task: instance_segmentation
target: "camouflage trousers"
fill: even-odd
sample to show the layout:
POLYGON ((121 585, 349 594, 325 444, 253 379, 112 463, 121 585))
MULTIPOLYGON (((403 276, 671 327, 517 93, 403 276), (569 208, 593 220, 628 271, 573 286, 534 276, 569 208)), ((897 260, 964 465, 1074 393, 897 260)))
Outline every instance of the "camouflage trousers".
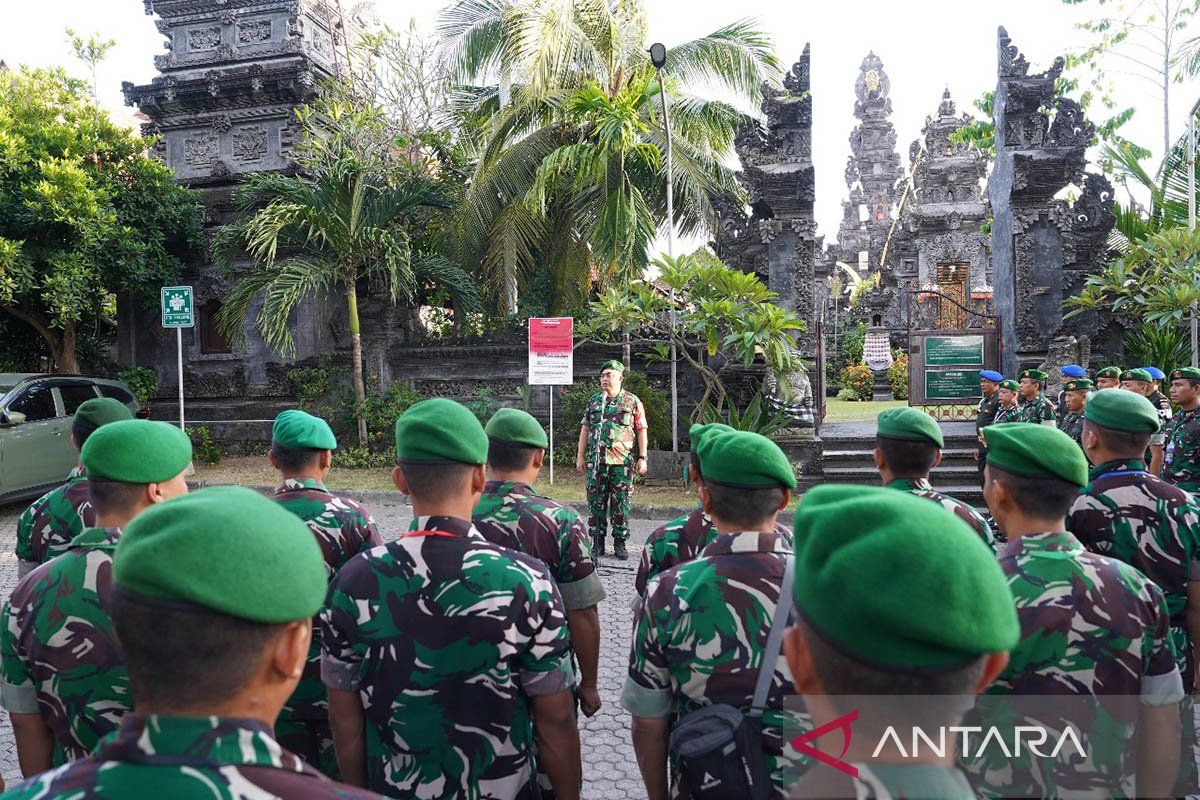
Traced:
POLYGON ((633 484, 631 467, 619 465, 600 465, 589 469, 586 488, 589 513, 589 530, 593 535, 602 536, 611 528, 612 538, 623 541, 629 537, 628 521, 632 503, 633 484))
POLYGON ((274 730, 276 739, 283 748, 298 756, 312 766, 334 780, 341 780, 340 771, 336 759, 329 719, 297 719, 285 710, 278 717, 274 730))

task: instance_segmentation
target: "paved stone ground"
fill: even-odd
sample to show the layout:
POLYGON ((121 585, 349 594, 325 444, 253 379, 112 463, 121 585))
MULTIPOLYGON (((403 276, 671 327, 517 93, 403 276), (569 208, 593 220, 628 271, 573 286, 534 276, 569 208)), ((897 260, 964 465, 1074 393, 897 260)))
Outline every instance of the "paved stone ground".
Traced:
MULTIPOLYGON (((584 796, 592 800, 616 800, 620 798, 641 798, 645 795, 630 741, 628 714, 620 707, 618 700, 626 671, 631 624, 630 604, 634 595, 633 580, 642 545, 650 532, 666 520, 633 520, 631 524, 630 561, 620 562, 608 557, 601 560, 600 571, 608 597, 601 603, 602 635, 599 687, 604 705, 594 718, 581 718, 580 722, 585 781, 584 796)), ((0 597, 7 599, 16 583, 16 560, 14 554, 16 520, 24 505, 0 506, 0 597)), ((371 501, 370 507, 385 540, 393 540, 406 530, 411 518, 411 509, 398 500, 394 502, 371 501)), ((9 787, 21 780, 12 733, 7 714, 0 713, 0 774, 9 787)))

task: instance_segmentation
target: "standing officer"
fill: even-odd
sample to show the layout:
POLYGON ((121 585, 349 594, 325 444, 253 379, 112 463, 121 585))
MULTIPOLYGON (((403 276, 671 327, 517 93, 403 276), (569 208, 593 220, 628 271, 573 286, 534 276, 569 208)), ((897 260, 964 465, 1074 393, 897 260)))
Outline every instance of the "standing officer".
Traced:
POLYGON ((502 408, 493 415, 484 430, 488 437, 487 483, 472 516, 472 523, 489 542, 533 556, 548 567, 562 595, 571 645, 580 669, 579 700, 585 716, 593 716, 601 706, 597 685, 600 632, 598 604, 606 595, 592 555, 587 526, 573 508, 538 495, 533 488, 542 466, 548 442, 546 432, 533 416, 517 409, 502 408))
POLYGON ((112 569, 112 622, 125 659, 132 691, 133 711, 124 715, 116 732, 103 740, 91 755, 32 779, 2 795, 7 800, 65 800, 79 797, 130 800, 167 798, 365 800, 379 796, 333 782, 277 743, 270 729, 303 672, 310 636, 312 616, 321 608, 326 588, 325 569, 312 535, 296 517, 250 489, 214 486, 152 507, 132 521, 119 540, 112 569))
MULTIPOLYGON (((273 467, 281 473, 282 482, 273 499, 304 522, 316 538, 330 580, 351 557, 381 544, 380 536, 368 510, 354 501, 331 493, 324 484, 332 464, 332 451, 337 448, 336 438, 326 421, 299 410, 286 410, 276 417, 272 430, 272 442, 268 457, 273 467)), ((339 778, 330 727, 326 692, 320 676, 320 629, 315 629, 303 675, 294 694, 283 707, 275 726, 275 734, 281 745, 334 779, 339 778)))
POLYGON ((576 470, 587 475, 587 497, 590 514, 589 525, 596 555, 605 555, 605 536, 610 524, 614 542, 614 556, 621 560, 627 560, 628 518, 632 504, 633 472, 644 476, 647 466, 647 423, 643 404, 636 396, 622 389, 625 367, 621 361, 611 360, 602 365, 600 379, 601 390, 590 397, 582 422, 577 451, 576 470))
POLYGON ((1068 390, 1065 387, 1065 383, 1078 379, 1087 379, 1087 371, 1082 367, 1074 364, 1065 366, 1060 369, 1060 373, 1064 381, 1064 388, 1060 390, 1057 398, 1056 409, 1056 423, 1058 428, 1062 429, 1062 421, 1068 412, 1065 406, 1065 396, 1068 390))
MULTIPOLYGON (((798 614, 783 643, 796 690, 803 695, 815 731, 835 725, 850 712, 859 713, 839 760, 857 769, 857 777, 817 763, 791 789, 791 798, 969 798, 975 795, 953 760, 938 759, 928 747, 900 755, 892 745, 882 752, 889 726, 898 730, 907 747, 910 717, 916 705, 925 731, 956 727, 963 713, 962 698, 974 696, 990 684, 1004 667, 1020 635, 1012 596, 994 557, 959 520, 928 503, 898 493, 874 488, 829 485, 816 487, 806 494, 795 517, 796 564, 793 591, 798 614), (896 569, 919 558, 922 569, 896 569)), ((835 731, 826 741, 839 741, 835 731)))
MULTIPOLYGON (((628 674, 620 701, 631 714, 633 743, 649 800, 666 800, 668 793, 667 746, 670 725, 682 716, 709 704, 724 704, 747 710, 751 705, 767 645, 769 624, 780 602, 785 569, 792 550, 789 540, 775 531, 777 513, 789 504, 796 481, 791 464, 777 445, 759 434, 736 431, 703 434, 698 448, 705 475, 697 488, 701 503, 721 533, 694 559, 667 570, 648 582, 644 601, 636 613, 628 674)), ((783 708, 784 697, 795 692, 786 663, 778 652, 766 668, 774 670, 762 720, 762 744, 772 782, 771 798, 787 798, 788 772, 799 766, 799 754, 786 742, 785 732, 797 730, 803 719, 783 708)), ((672 797, 691 797, 694 790, 675 767, 672 797)))
POLYGON ((1180 407, 1180 413, 1172 418, 1167 432, 1163 475, 1164 479, 1184 490, 1194 494, 1200 490, 1200 370, 1193 368, 1184 368, 1171 372, 1170 399, 1180 407))
POLYGON ((1165 378, 1164 373, 1156 367, 1151 366, 1143 368, 1152 379, 1146 397, 1156 409, 1161 423, 1160 430, 1151 441, 1157 444, 1162 448, 1162 453, 1157 463, 1151 463, 1151 472, 1155 475, 1161 475, 1163 462, 1165 457, 1166 432, 1173 414, 1171 402, 1160 390, 1160 381, 1165 378))
POLYGON ((335 577, 321 619, 322 677, 328 688, 330 714, 338 761, 344 781, 390 795, 441 800, 478 797, 519 800, 536 797, 535 767, 531 751, 536 732, 538 760, 560 800, 579 800, 581 769, 566 613, 557 587, 547 567, 534 557, 489 543, 471 523, 471 514, 484 490, 488 439, 476 417, 462 405, 441 398, 419 402, 399 416, 395 432, 398 465, 392 475, 398 489, 411 497, 414 517, 411 530, 398 540, 352 558, 335 577))
POLYGON ((1096 371, 1093 376, 1093 380, 1097 390, 1102 390, 1108 388, 1120 388, 1121 383, 1120 378, 1123 371, 1119 366, 1108 366, 1096 371))
MULTIPOLYGON (((66 550, 68 544, 85 528, 95 524, 94 513, 88 501, 85 467, 79 466, 72 470, 65 484, 51 491, 33 503, 18 519, 16 553, 18 560, 18 577, 23 576, 35 567, 66 550)), ((90 434, 103 425, 116 421, 133 419, 133 415, 125 405, 112 398, 96 398, 82 402, 77 410, 72 424, 71 443, 76 450, 81 450, 90 434)))
POLYGON ((999 396, 999 386, 1004 379, 1001 373, 989 370, 980 371, 980 387, 982 396, 977 408, 976 427, 977 438, 979 442, 975 456, 978 466, 980 484, 982 485, 983 470, 986 458, 986 451, 979 436, 981 430, 988 425, 993 424, 1000 407, 999 396))
POLYGON ((991 548, 995 544, 994 535, 986 520, 971 506, 950 496, 934 490, 930 482, 930 471, 940 463, 944 441, 940 426, 930 415, 914 407, 901 407, 884 410, 878 414, 874 461, 885 487, 902 490, 935 502, 961 519, 991 548))
MULTIPOLYGON (((1162 402, 1155 405, 1160 419, 1160 430, 1153 435, 1146 456, 1149 471, 1154 475, 1160 475, 1165 457, 1166 432, 1172 415, 1170 403, 1163 397, 1162 402)), ((1122 373, 1122 388, 1149 399, 1154 392, 1153 380, 1149 371, 1144 368, 1127 370, 1122 373)))
POLYGON ((1060 397, 1064 413, 1057 427, 1072 438, 1077 444, 1081 444, 1081 438, 1084 425, 1084 415, 1090 392, 1093 388, 1093 382, 1086 378, 1079 378, 1066 381, 1060 397))
POLYGON ((1054 405, 1043 393, 1045 382, 1048 378, 1047 373, 1034 369, 1027 369, 1019 372, 1020 386, 1021 412, 1019 421, 1028 423, 1055 426, 1056 412, 1054 405))
MULTIPOLYGON (((984 494, 993 515, 1008 541, 998 560, 1015 598, 1022 639, 1011 652, 1009 664, 986 695, 1009 695, 1018 706, 1022 696, 1046 696, 1044 710, 1057 721, 1063 713, 1080 727, 1088 760, 1048 758, 1034 764, 1029 752, 1001 757, 995 748, 967 764, 983 796, 1049 797, 1121 792, 1133 797, 1132 776, 1136 775, 1136 796, 1169 797, 1177 775, 1180 745, 1178 704, 1185 694, 1172 649, 1166 605, 1162 591, 1142 573, 1119 561, 1090 553, 1066 529, 1066 517, 1089 477, 1082 449, 1057 429, 1017 423, 986 428, 989 457, 984 494), (1136 730, 1139 764, 1122 763, 1136 730), (1101 722, 1088 721, 1100 710, 1101 722)), ((1012 726, 1014 707, 1001 702, 998 719, 985 712, 984 726, 1012 726)))
MULTIPOLYGON (((998 391, 999 405, 993 424, 999 424, 1019 421, 1022 412, 1022 408, 1019 403, 1019 396, 1020 386, 1015 380, 1007 379, 1000 382, 998 391)), ((979 439, 982 447, 986 450, 986 442, 981 429, 979 439)))
POLYGON ((56 752, 60 763, 86 757, 101 739, 113 732, 130 705, 129 680, 113 636, 111 619, 113 554, 124 527, 149 507, 188 491, 185 476, 192 454, 191 442, 181 430, 166 423, 131 419, 106 425, 87 438, 80 454, 97 524, 74 537, 63 554, 34 569, 19 582, 0 616, 0 701, 11 715, 22 773, 27 778, 52 768, 56 752))
POLYGON ((1166 377, 1165 373, 1156 366, 1147 366, 1142 368, 1151 376, 1151 392, 1148 398, 1156 407, 1160 407, 1162 401, 1168 400, 1161 390, 1161 383, 1166 377))

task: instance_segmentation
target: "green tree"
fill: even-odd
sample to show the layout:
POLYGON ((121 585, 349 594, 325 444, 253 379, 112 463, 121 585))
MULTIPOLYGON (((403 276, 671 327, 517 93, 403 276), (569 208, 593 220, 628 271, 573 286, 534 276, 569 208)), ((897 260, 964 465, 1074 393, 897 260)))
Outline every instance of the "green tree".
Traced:
MULTIPOLYGON (((474 173, 458 214, 461 233, 457 240, 460 263, 476 263, 506 313, 515 309, 518 290, 542 270, 552 273, 558 308, 581 303, 594 276, 605 282, 618 276, 638 275, 649 262, 648 245, 665 214, 664 136, 658 86, 649 60, 645 15, 642 0, 458 0, 443 13, 438 27, 451 58, 451 78, 461 84, 455 109, 478 150, 474 173)), ((779 68, 768 37, 746 20, 668 50, 665 77, 673 129, 676 222, 684 235, 700 231, 713 217, 711 197, 720 191, 740 191, 725 161, 732 154, 734 133, 745 118, 741 108, 758 105, 763 82, 775 79, 779 68), (716 99, 692 92, 699 85, 716 99)))
POLYGON ((182 255, 198 242, 201 222, 200 207, 195 195, 177 185, 170 170, 147 154, 150 142, 113 122, 94 107, 87 85, 58 70, 23 70, 0 73, 0 231, 0 309, 31 327, 45 341, 57 371, 77 372, 80 327, 98 319, 114 293, 151 294, 179 273, 182 255))
POLYGON ((98 99, 98 82, 97 73, 99 63, 104 60, 110 50, 116 45, 116 41, 111 39, 102 39, 98 33, 93 33, 85 38, 75 32, 72 28, 68 27, 66 32, 73 51, 77 59, 87 66, 91 77, 93 101, 98 99))
POLYGON ((252 261, 221 309, 218 322, 234 342, 244 340, 246 318, 255 299, 263 298, 254 322, 267 345, 287 355, 295 351, 288 316, 304 297, 339 290, 345 294, 352 351, 352 375, 360 446, 367 445, 367 424, 362 409, 366 399, 357 293, 358 280, 372 276, 387 285, 392 302, 414 300, 422 288, 436 286, 448 289, 465 309, 477 302, 469 277, 436 252, 434 234, 449 205, 437 180, 409 168, 410 161, 394 156, 406 148, 393 140, 381 110, 331 86, 319 100, 297 112, 303 134, 295 154, 301 174, 256 173, 248 176, 235 193, 241 218, 221 229, 214 241, 214 260, 227 271, 237 271, 243 252, 252 261))

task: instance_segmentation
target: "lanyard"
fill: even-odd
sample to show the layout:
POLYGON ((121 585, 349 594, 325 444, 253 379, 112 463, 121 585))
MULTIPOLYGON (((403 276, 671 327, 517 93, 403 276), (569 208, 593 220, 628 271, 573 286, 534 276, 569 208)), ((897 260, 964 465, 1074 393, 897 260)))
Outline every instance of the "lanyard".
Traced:
POLYGON ((432 536, 446 538, 459 538, 457 534, 440 531, 420 530, 403 533, 400 538, 408 538, 412 537, 423 538, 432 536))

